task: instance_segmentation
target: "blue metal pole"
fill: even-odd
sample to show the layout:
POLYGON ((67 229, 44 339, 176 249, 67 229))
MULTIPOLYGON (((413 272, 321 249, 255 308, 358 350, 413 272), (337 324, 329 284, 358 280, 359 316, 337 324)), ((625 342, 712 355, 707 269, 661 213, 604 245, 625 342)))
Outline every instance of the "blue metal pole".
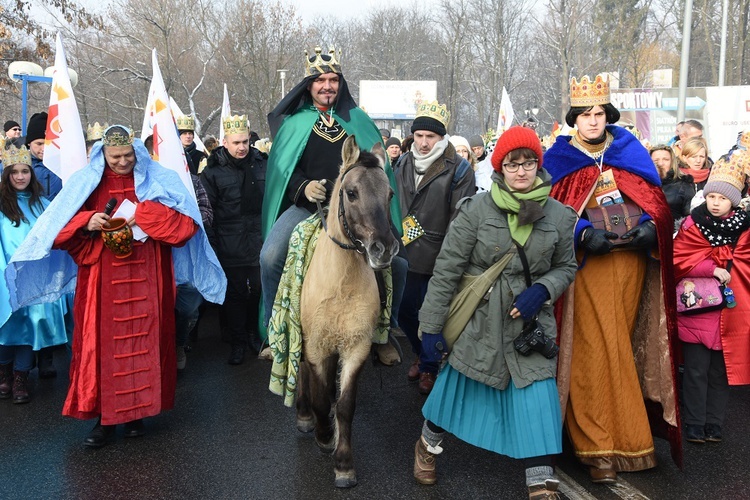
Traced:
POLYGON ((28 82, 37 82, 52 83, 52 77, 25 75, 14 75, 13 78, 21 80, 22 84, 22 121, 21 126, 22 132, 22 136, 26 136, 27 118, 28 112, 27 108, 28 98, 28 82))

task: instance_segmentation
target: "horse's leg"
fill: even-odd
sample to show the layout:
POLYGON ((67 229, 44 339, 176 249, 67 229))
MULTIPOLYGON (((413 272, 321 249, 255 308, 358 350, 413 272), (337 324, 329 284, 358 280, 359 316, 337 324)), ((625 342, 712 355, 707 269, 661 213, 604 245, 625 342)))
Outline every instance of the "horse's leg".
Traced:
POLYGON ((335 418, 336 428, 336 449, 334 454, 335 470, 335 486, 344 488, 356 486, 357 482, 353 461, 353 456, 351 444, 351 438, 352 424, 355 408, 358 376, 370 352, 370 341, 353 346, 341 355, 340 393, 336 406, 335 418))
POLYGON ((315 423, 310 402, 310 368, 306 361, 301 360, 298 374, 297 397, 296 406, 297 420, 296 424, 297 428, 300 432, 308 433, 314 430, 315 423))
POLYGON ((331 371, 335 374, 337 365, 337 357, 334 353, 316 363, 310 363, 310 401, 313 413, 315 417, 315 435, 316 443, 323 452, 328 453, 333 452, 335 445, 333 424, 331 420, 331 411, 332 403, 330 397, 330 393, 327 382, 331 371))

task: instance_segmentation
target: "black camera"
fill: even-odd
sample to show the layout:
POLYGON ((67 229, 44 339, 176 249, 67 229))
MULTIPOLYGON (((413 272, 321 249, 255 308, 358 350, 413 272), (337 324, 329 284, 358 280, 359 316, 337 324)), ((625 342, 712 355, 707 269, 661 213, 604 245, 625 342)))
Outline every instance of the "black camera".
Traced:
POLYGON ((545 336, 544 330, 540 327, 535 319, 525 324, 521 333, 514 341, 514 347, 521 355, 526 356, 530 355, 532 351, 538 352, 548 359, 551 359, 557 356, 559 349, 554 340, 545 336))

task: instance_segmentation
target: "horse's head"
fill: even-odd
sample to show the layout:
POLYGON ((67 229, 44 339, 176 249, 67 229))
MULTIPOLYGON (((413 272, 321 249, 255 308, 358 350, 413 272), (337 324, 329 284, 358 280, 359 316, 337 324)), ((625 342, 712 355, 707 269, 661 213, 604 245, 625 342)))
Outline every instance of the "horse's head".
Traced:
POLYGON ((345 235, 356 245, 358 250, 365 253, 370 266, 375 269, 385 268, 389 266, 394 255, 398 254, 399 244, 391 230, 390 213, 390 202, 394 194, 384 169, 385 161, 385 152, 379 142, 374 146, 371 152, 361 151, 354 136, 350 136, 344 143, 342 151, 342 164, 338 183, 340 187, 338 195, 334 192, 330 210, 338 215, 337 219, 345 235))

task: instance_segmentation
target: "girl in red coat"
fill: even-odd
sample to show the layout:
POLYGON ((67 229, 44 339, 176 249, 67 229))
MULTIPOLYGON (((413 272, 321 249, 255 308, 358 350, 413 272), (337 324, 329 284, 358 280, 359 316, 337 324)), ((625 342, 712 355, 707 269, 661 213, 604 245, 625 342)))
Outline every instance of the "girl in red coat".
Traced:
MULTIPOLYGON (((686 440, 694 443, 719 442, 729 394, 729 385, 747 383, 749 361, 747 349, 735 334, 735 327, 747 313, 748 267, 747 253, 750 240, 750 217, 745 211, 736 209, 740 201, 745 178, 741 157, 738 153, 729 161, 720 160, 714 167, 703 191, 706 201, 694 209, 681 226, 674 242, 675 257, 674 262, 676 280, 686 279, 683 283, 687 292, 689 279, 710 277, 737 292, 738 302, 732 305, 733 297, 729 297, 730 307, 693 314, 678 314, 678 333, 683 346, 684 366, 683 393, 685 432, 686 440)), ((688 301, 694 307, 700 307, 707 299, 688 301)))

